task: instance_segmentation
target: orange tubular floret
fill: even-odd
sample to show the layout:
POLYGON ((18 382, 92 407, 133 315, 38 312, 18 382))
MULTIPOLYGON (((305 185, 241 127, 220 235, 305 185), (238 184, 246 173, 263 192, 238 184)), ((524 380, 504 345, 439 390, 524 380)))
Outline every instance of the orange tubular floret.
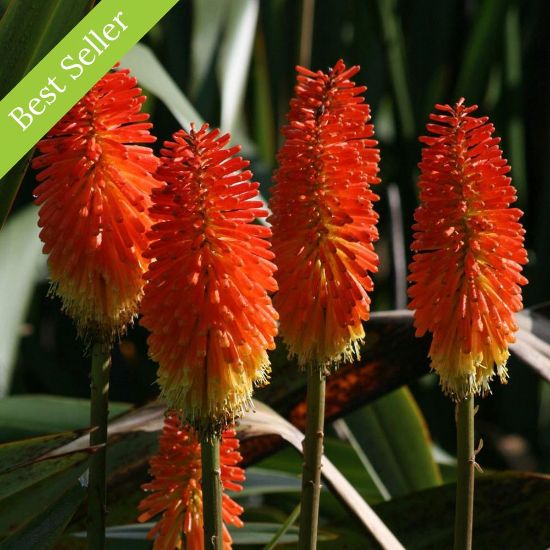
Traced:
POLYGON ((528 282, 521 274, 521 266, 528 261, 523 244, 525 232, 519 222, 522 212, 509 206, 517 199, 508 174, 510 169, 499 147, 500 139, 493 137, 494 128, 486 117, 478 118, 470 115, 478 106, 466 107, 462 98, 455 106, 435 105, 440 113, 429 115, 432 122, 426 126, 432 135, 420 138, 424 145, 420 166, 420 205, 416 211, 412 249, 415 253, 410 269, 410 308, 415 310, 415 322, 417 337, 431 331, 433 335, 430 353, 433 368, 439 373, 444 391, 457 401, 472 395, 489 391, 489 382, 496 374, 504 383, 507 377, 506 364, 509 355, 508 348, 518 328, 512 314, 522 308, 521 287, 528 282))
MULTIPOLYGON (((201 447, 196 434, 192 429, 180 426, 179 415, 172 412, 167 415, 159 442, 160 446, 159 453, 150 459, 150 472, 153 481, 143 485, 143 489, 152 493, 141 501, 138 509, 142 512, 137 521, 144 522, 162 514, 148 534, 149 539, 154 539, 153 550, 171 550, 184 548, 188 550, 204 550, 201 453, 201 447)), ((226 525, 243 527, 240 517, 244 509, 232 499, 225 491, 241 491, 245 477, 244 470, 238 466, 242 459, 239 450, 239 443, 233 430, 228 430, 222 433, 220 444, 221 479, 224 491, 222 496, 223 546, 224 550, 231 550, 232 540, 226 525)))
POLYGON ((250 407, 253 385, 266 384, 270 370, 267 349, 274 349, 277 316, 268 293, 275 290, 273 254, 269 249, 270 228, 253 223, 255 218, 267 216, 258 194, 258 184, 250 181, 251 173, 245 169, 249 163, 236 155, 240 147, 227 147, 230 137, 204 125, 200 130, 180 131, 174 134, 174 141, 165 143, 157 176, 167 183, 154 192, 151 215, 156 222, 150 234, 151 244, 146 256, 154 260, 146 276, 147 282, 142 308, 142 324, 152 332, 148 340, 150 356, 159 363, 158 379, 164 396, 171 407, 182 411, 183 417, 201 432, 218 432, 250 407))
POLYGON ((61 297, 64 310, 75 319, 80 334, 86 338, 99 339, 108 343, 121 334, 136 314, 144 283, 142 276, 149 262, 142 256, 147 245, 146 232, 151 226, 148 211, 152 189, 160 185, 151 174, 158 167, 158 160, 149 147, 134 144, 154 142, 156 138, 149 133, 148 115, 140 111, 145 98, 127 70, 107 73, 61 120, 37 146, 40 153, 33 161, 33 167, 39 170, 37 178, 40 183, 34 191, 39 209, 40 237, 44 244, 52 279, 52 292, 61 297))
POLYGON ((358 356, 360 343, 364 337, 363 322, 369 318, 370 299, 367 293, 374 288, 369 274, 377 271, 378 259, 372 244, 379 238, 376 226, 378 218, 372 204, 379 198, 370 190, 370 185, 379 183, 378 172, 379 152, 373 139, 374 127, 370 123, 370 110, 362 95, 367 88, 355 85, 350 79, 360 70, 357 66, 347 69, 341 60, 327 74, 298 67, 297 85, 290 106, 287 125, 282 130, 285 141, 278 155, 279 167, 274 176, 275 184, 271 201, 274 249, 278 270, 276 277, 280 290, 273 300, 280 316, 280 330, 291 355, 297 356, 300 364, 312 363, 325 366, 358 356))

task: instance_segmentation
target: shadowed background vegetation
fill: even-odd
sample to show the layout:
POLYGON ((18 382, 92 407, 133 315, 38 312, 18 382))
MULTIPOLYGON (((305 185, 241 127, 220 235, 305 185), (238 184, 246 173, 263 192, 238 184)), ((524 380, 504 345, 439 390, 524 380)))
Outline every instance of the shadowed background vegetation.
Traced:
MULTIPOLYGON (((339 59, 362 66, 356 80, 366 86, 382 157, 379 211, 381 239, 376 247, 382 263, 373 296, 373 311, 406 308, 405 268, 408 262, 420 151, 419 139, 435 103, 451 103, 462 97, 492 119, 511 168, 525 227, 529 264, 524 271, 530 283, 524 290, 525 307, 535 308, 550 299, 550 46, 550 10, 545 0, 316 0, 311 69, 326 69, 339 59)), ((230 132, 247 158, 267 200, 283 123, 294 83, 300 36, 301 2, 286 0, 182 0, 121 64, 130 66, 148 97, 146 105, 160 143, 185 123, 199 118, 230 132)), ((452 516, 451 492, 425 496, 417 491, 454 479, 455 430, 452 405, 442 395, 425 357, 429 340, 415 341, 408 318, 390 322, 384 318, 367 325, 367 341, 363 362, 348 370, 329 388, 328 407, 335 411, 327 442, 328 455, 371 504, 389 499, 378 511, 412 548, 446 548, 452 516), (441 506, 443 526, 430 525, 436 535, 426 543, 401 516, 422 508, 431 498, 441 506), (393 497, 409 494, 392 509, 393 497)), ((7 224, 0 234, 0 441, 87 427, 89 367, 71 321, 60 312, 60 301, 48 298, 47 272, 37 237, 36 214, 31 203, 35 176, 30 169, 25 175, 7 224)), ((494 385, 493 397, 481 400, 476 422, 485 447, 477 459, 485 469, 549 472, 550 466, 550 388, 539 372, 512 356, 508 386, 494 385)), ((299 499, 295 483, 302 459, 278 440, 250 446, 250 463, 263 457, 253 474, 245 520, 282 523, 299 499)), ((112 414, 145 404, 156 397, 155 366, 147 359, 145 330, 136 325, 115 349, 111 388, 112 414)), ((257 395, 300 426, 300 407, 305 382, 280 348, 273 355, 273 386, 257 395)), ((548 528, 536 523, 529 530, 541 533, 524 546, 502 531, 522 509, 540 519, 549 500, 542 500, 539 477, 526 490, 534 509, 511 500, 508 513, 485 534, 489 537, 500 531, 512 548, 542 548, 550 543, 548 528)), ((346 514, 329 492, 325 492, 321 513, 328 548, 338 533, 350 548, 364 547, 362 529, 353 525, 341 530, 346 514)), ((68 14, 50 21, 45 43, 33 44, 19 79, 65 32, 68 18, 80 19, 88 2, 73 2, 68 14)), ((138 500, 138 484, 146 479, 143 461, 130 481, 121 474, 120 494, 130 486, 133 497, 111 511, 109 524, 132 523, 131 506, 138 500)), ((480 498, 492 499, 492 482, 501 487, 504 497, 523 487, 520 473, 499 483, 489 476, 480 490, 480 498)), ((17 66, 0 68, 0 96, 16 83, 17 66)), ((14 44, 0 19, 0 52, 5 60, 14 44)), ((538 333, 548 335, 548 309, 538 307, 538 333)), ((56 0, 24 1, 48 9, 57 5, 56 0)), ((15 187, 16 175, 11 173, 0 185, 15 187)), ((155 439, 139 445, 151 452, 155 439)), ((72 525, 78 530, 78 511, 72 525)), ((136 451, 129 443, 126 453, 136 451)))

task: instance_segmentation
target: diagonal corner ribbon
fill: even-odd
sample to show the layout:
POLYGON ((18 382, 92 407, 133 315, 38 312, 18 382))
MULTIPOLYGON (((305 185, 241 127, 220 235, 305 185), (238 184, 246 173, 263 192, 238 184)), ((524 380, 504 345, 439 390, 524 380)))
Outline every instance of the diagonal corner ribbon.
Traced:
POLYGON ((93 87, 140 38, 146 34, 179 0, 102 0, 0 101, 0 179, 93 87))

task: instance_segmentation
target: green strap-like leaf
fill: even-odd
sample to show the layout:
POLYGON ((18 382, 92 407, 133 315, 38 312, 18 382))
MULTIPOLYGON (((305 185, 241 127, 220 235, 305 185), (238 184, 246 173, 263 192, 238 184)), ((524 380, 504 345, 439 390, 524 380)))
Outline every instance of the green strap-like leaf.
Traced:
POLYGON ((361 447, 372 464, 391 496, 403 495, 418 490, 441 484, 442 480, 440 471, 432 456, 431 441, 424 419, 410 391, 406 388, 401 388, 379 399, 372 404, 348 416, 348 423, 361 447))
POLYGON ((193 5, 193 19, 191 57, 191 97, 196 98, 197 94, 201 89, 208 72, 211 66, 217 47, 221 39, 224 24, 227 18, 229 4, 228 0, 217 0, 213 2, 210 0, 194 0, 193 5))
POLYGON ((181 126, 188 130, 191 122, 200 125, 203 120, 154 54, 147 46, 138 43, 121 59, 121 66, 130 69, 132 75, 138 79, 139 83, 157 97, 161 99, 181 126))
MULTIPOLYGON (((21 330, 34 289, 41 272, 45 267, 46 262, 41 250, 42 246, 38 237, 37 216, 37 208, 32 205, 14 215, 0 235, 0 303, 3 311, 0 317, 0 397, 6 395, 10 388, 14 368, 21 330)), ((5 183, 0 182, 0 192, 4 187, 5 183)))
POLYGON ((0 445, 0 474, 12 470, 20 466, 31 462, 52 450, 70 442, 82 433, 77 431, 70 431, 57 434, 30 438, 14 441, 0 445))
MULTIPOLYGON (((485 549, 544 549, 550 546, 550 524, 548 520, 550 508, 550 476, 535 474, 512 472, 495 474, 484 474, 476 476, 474 515, 474 548, 485 549)), ((408 550, 449 549, 453 547, 455 484, 450 484, 423 491, 374 506, 376 510, 402 541, 408 550)))
POLYGON ((466 40, 466 46, 455 92, 457 98, 463 96, 471 103, 481 100, 487 84, 489 72, 491 68, 493 59, 499 50, 500 38, 509 0, 488 0, 479 3, 475 15, 472 20, 472 28, 466 40))
POLYGON ((0 508, 2 512, 0 516, 0 547, 4 538, 13 536, 30 524, 32 520, 44 512, 44 510, 51 506, 68 491, 79 483, 78 479, 86 469, 90 451, 88 450, 39 461, 10 472, 0 475, 0 508))
MULTIPOLYGON (((20 437, 61 432, 67 430, 83 429, 89 427, 89 400, 48 395, 13 395, 0 400, 0 439, 6 440, 20 437)), ((130 404, 118 402, 110 402, 109 406, 111 418, 132 408, 130 404)))
MULTIPOLYGON (((49 51, 74 27, 93 4, 93 0, 72 0, 68 2, 64 0, 12 0, 0 22, 0 82, 0 99, 4 97, 35 65, 49 51)), ((32 151, 10 171, 0 182, 0 230, 4 224, 27 167, 32 151)))
POLYGON ((217 67, 220 82, 221 96, 221 128, 225 131, 234 132, 237 125, 239 112, 243 104, 248 76, 248 71, 253 50, 254 39, 259 9, 259 0, 231 0, 227 22, 217 67))
POLYGON ((41 514, 36 517, 27 525, 19 531, 2 542, 2 548, 5 550, 46 550, 53 547, 63 532, 86 495, 86 490, 78 483, 73 483, 73 487, 61 495, 59 499, 50 506, 41 514))

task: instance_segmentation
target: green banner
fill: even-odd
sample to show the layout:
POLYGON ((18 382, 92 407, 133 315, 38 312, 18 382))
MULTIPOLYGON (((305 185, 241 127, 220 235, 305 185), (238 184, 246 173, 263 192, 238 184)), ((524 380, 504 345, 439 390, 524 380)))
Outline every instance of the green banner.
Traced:
POLYGON ((0 102, 0 179, 91 89, 94 84, 114 66, 116 62, 180 0, 103 0, 42 59, 0 102))

